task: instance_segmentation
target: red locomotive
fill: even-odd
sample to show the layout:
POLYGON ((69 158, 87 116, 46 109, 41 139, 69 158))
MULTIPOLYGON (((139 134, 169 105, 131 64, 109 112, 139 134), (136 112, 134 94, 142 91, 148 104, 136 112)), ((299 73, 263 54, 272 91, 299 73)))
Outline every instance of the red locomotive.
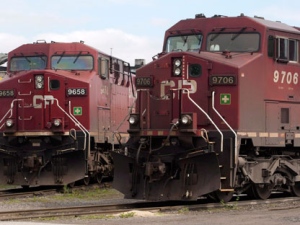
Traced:
POLYGON ((193 200, 206 195, 228 202, 235 193, 247 193, 257 198, 266 199, 275 191, 287 192, 300 197, 300 119, 298 115, 300 111, 300 76, 299 51, 300 29, 278 22, 274 22, 256 17, 252 18, 242 15, 235 17, 215 16, 207 19, 202 13, 191 19, 181 20, 165 32, 163 51, 150 63, 137 70, 136 81, 138 96, 136 112, 130 115, 130 138, 124 150, 113 154, 115 166, 114 186, 128 198, 139 198, 153 200, 193 200))
POLYGON ((23 45, 8 53, 7 76, 0 82, 0 99, 1 103, 0 116, 0 183, 26 186, 45 185, 66 185, 82 179, 87 184, 90 178, 94 178, 100 183, 103 177, 112 176, 113 172, 113 162, 109 152, 113 148, 127 141, 126 135, 128 127, 127 123, 122 123, 129 111, 134 99, 132 78, 129 64, 117 58, 108 55, 80 42, 76 43, 62 43, 38 41, 36 43, 23 45))

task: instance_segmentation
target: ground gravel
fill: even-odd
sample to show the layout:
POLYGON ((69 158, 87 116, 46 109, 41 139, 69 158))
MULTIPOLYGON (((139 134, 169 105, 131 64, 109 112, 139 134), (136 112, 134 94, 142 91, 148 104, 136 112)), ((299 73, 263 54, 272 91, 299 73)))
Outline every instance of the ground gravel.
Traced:
MULTIPOLYGON (((61 218, 52 218, 48 220, 42 219, 36 219, 29 221, 7 222, 0 222, 0 225, 6 225, 20 224, 24 225, 31 224, 37 225, 42 224, 80 224, 99 225, 103 224, 108 225, 128 224, 133 225, 154 225, 158 224, 195 225, 247 225, 257 224, 262 225, 281 225, 300 224, 300 201, 287 201, 282 203, 266 202, 263 204, 243 204, 237 201, 222 205, 223 207, 192 210, 187 210, 187 208, 179 208, 174 210, 161 212, 155 211, 147 212, 133 211, 125 217, 119 214, 94 217, 88 216, 61 218)), ((128 203, 135 200, 124 200, 122 194, 114 190, 107 195, 102 195, 98 198, 68 197, 64 198, 67 194, 58 193, 31 197, 1 200, 0 211, 4 211, 22 209, 45 208, 87 205, 100 204, 105 204, 128 203)), ((83 188, 81 192, 89 192, 92 190, 83 188)))

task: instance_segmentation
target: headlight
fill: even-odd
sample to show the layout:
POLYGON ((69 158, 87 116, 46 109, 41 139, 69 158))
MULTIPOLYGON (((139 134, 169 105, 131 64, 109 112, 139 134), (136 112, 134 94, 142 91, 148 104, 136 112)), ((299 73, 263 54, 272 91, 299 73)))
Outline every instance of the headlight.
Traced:
POLYGON ((128 118, 130 119, 128 120, 131 125, 134 125, 138 123, 138 117, 136 115, 132 115, 128 118))
POLYGON ((8 127, 12 127, 13 125, 13 120, 11 119, 7 119, 6 122, 6 126, 8 127))
POLYGON ((181 69, 180 68, 176 68, 174 72, 175 75, 178 76, 181 74, 181 69))
POLYGON ((55 119, 53 122, 54 126, 59 127, 61 124, 61 120, 59 119, 55 119))
POLYGON ((190 115, 182 115, 181 119, 181 123, 185 125, 187 125, 191 124, 192 120, 192 119, 190 115))
POLYGON ((181 60, 180 59, 176 59, 174 62, 174 65, 178 67, 181 65, 181 60))
POLYGON ((44 88, 44 79, 43 75, 36 75, 35 78, 35 87, 36 89, 40 89, 44 88))
POLYGON ((181 76, 183 67, 182 62, 182 58, 175 58, 172 60, 173 70, 173 74, 171 75, 176 76, 181 76))

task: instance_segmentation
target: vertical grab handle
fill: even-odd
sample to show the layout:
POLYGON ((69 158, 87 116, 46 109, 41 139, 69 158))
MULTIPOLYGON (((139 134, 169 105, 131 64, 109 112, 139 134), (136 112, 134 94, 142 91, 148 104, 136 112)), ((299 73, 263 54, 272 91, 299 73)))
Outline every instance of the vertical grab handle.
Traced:
POLYGON ((215 104, 213 103, 215 103, 214 99, 215 101, 214 95, 215 97, 215 91, 213 91, 212 94, 212 107, 215 112, 219 117, 227 126, 233 133, 235 137, 235 144, 234 148, 235 156, 235 162, 237 165, 237 135, 236 133, 228 123, 215 108, 215 104))

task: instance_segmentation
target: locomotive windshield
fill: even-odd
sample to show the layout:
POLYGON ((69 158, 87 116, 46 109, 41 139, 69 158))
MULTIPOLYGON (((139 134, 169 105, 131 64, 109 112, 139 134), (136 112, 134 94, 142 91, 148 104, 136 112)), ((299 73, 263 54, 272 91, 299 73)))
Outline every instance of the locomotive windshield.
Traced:
POLYGON ((64 54, 60 55, 52 56, 51 61, 51 69, 70 70, 92 70, 93 68, 93 57, 90 55, 76 55, 72 56, 68 55, 62 55, 64 54))
POLYGON ((198 34, 197 35, 193 34, 194 35, 185 35, 173 36, 168 38, 167 43, 165 49, 166 52, 179 51, 199 51, 202 41, 202 35, 198 34))
POLYGON ((45 69, 47 64, 47 57, 45 56, 24 56, 20 57, 15 57, 11 58, 9 68, 9 70, 14 72, 26 70, 43 69, 45 69))
POLYGON ((224 52, 222 51, 239 52, 254 52, 259 50, 260 42, 260 37, 258 33, 213 33, 209 35, 208 34, 207 43, 207 51, 214 51, 218 52, 219 51, 224 52))

